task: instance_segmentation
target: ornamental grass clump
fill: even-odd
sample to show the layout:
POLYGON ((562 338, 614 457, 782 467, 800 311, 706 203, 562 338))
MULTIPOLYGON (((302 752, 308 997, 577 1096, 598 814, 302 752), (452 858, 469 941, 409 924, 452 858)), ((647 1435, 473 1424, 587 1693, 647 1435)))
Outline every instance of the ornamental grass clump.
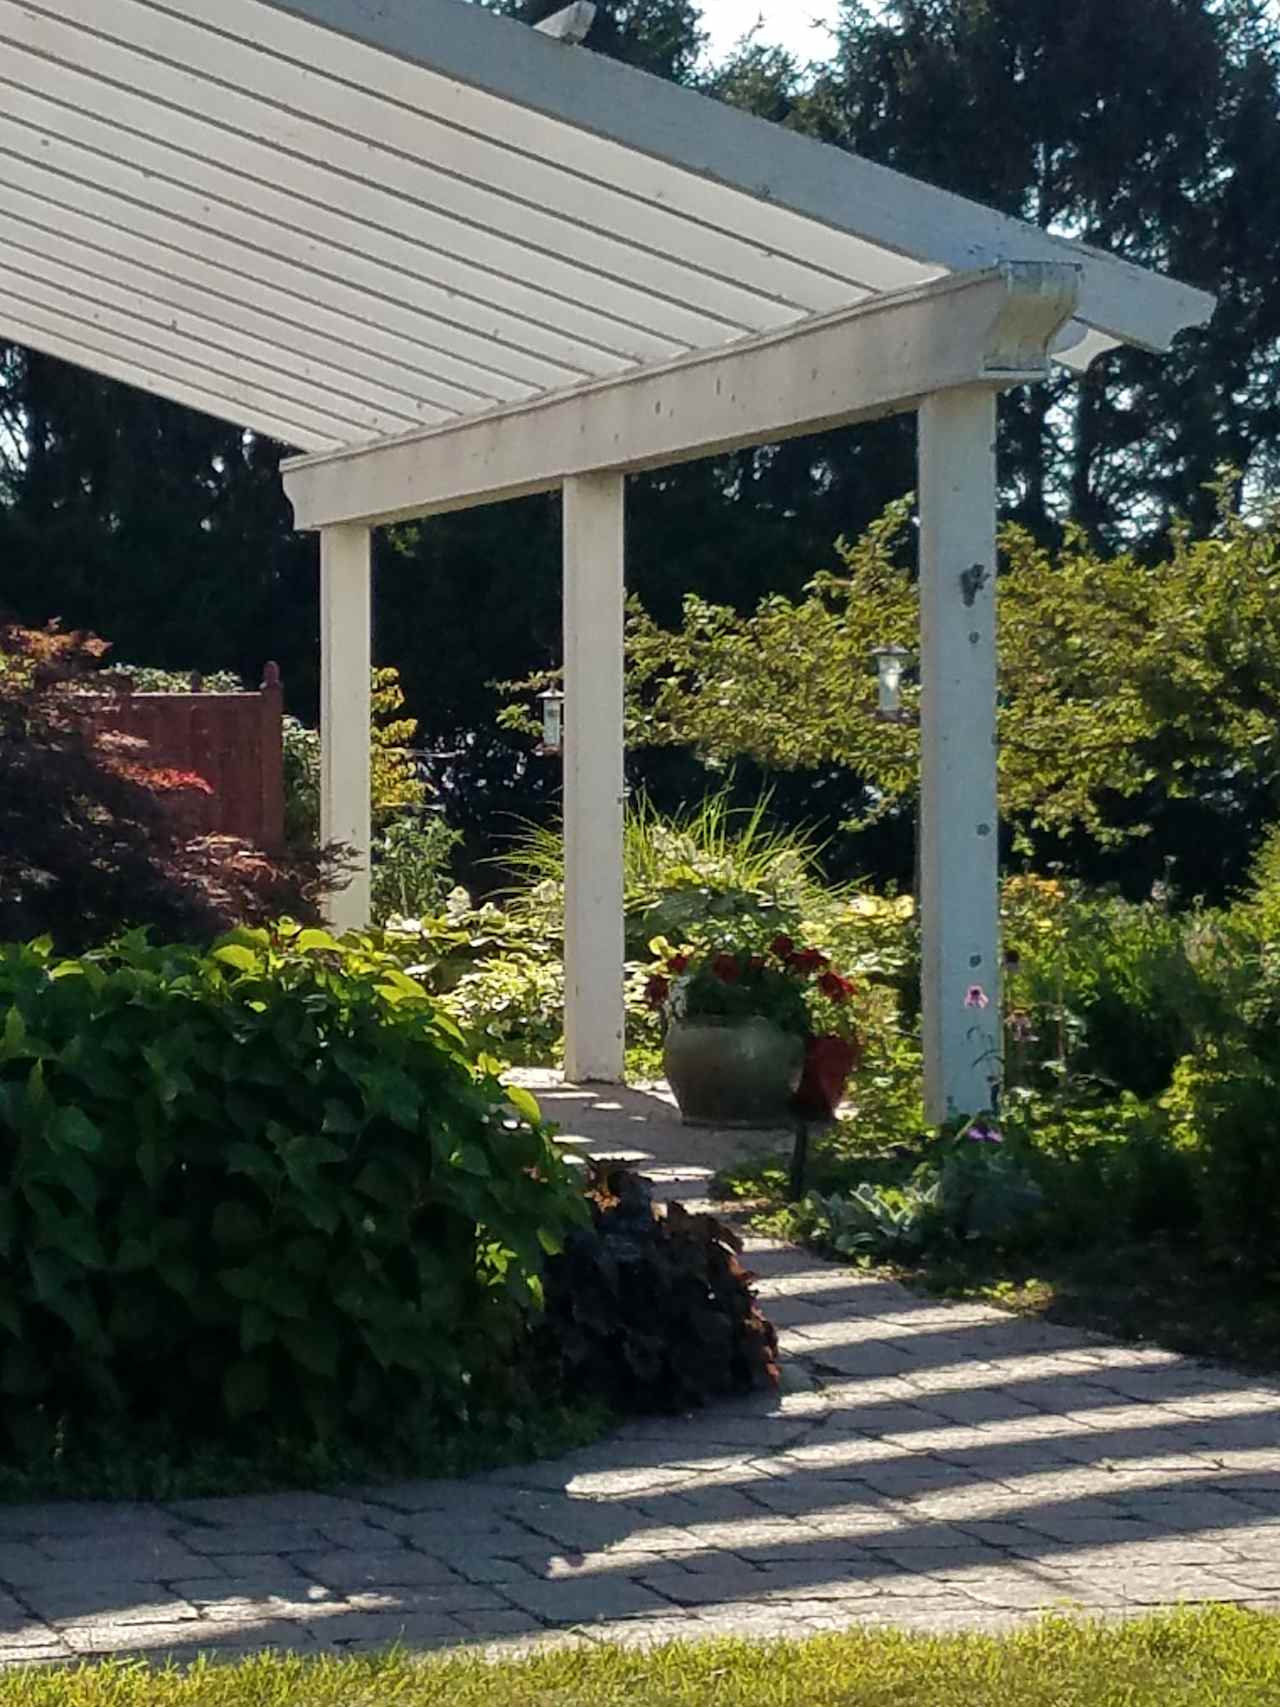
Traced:
POLYGON ((231 934, 211 949, 153 946, 140 932, 76 959, 58 959, 47 942, 0 951, 0 1452, 30 1462, 98 1430, 171 1428, 178 1442, 357 1439, 366 1447, 466 1425, 485 1409, 516 1411, 529 1400, 528 1318, 541 1305, 543 1262, 586 1217, 580 1192, 541 1125, 534 1101, 469 1061, 455 1023, 373 940, 286 926, 231 934))

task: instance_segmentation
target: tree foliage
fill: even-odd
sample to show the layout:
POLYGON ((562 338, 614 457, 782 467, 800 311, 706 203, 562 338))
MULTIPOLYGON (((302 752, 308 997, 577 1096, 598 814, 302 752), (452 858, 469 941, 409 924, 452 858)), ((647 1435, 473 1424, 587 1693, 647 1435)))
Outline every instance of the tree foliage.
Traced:
POLYGON ((1148 536, 1177 512, 1205 530, 1214 518, 1206 487, 1225 460, 1261 482, 1274 475, 1280 426, 1280 301, 1271 285, 1280 261, 1280 215, 1270 164, 1280 146, 1280 33, 1274 8, 1258 0, 1008 0, 894 0, 875 8, 845 0, 840 48, 806 103, 806 124, 827 139, 1025 219, 1202 286, 1220 296, 1213 324, 1183 336, 1170 357, 1121 350, 1099 361, 1082 382, 1067 378, 1011 397, 1003 412, 1005 468, 1020 519, 1046 537, 1054 516, 1069 514, 1092 532, 1148 536))
MULTIPOLYGON (((999 709, 1001 809, 1027 846, 1086 840, 1105 849, 1149 835, 1173 813, 1215 826, 1201 869, 1219 885, 1236 874, 1231 858, 1280 807, 1280 509, 1251 517, 1234 508, 1226 479, 1217 485, 1218 522, 1202 539, 1179 523, 1156 561, 1098 549, 1079 526, 1053 551, 1015 522, 1001 529, 999 709)), ((885 642, 913 646, 918 632, 918 594, 902 550, 909 534, 910 503, 896 502, 860 540, 839 545, 843 570, 816 575, 798 601, 771 595, 748 617, 690 595, 680 627, 665 629, 633 601, 629 622, 629 738, 633 743, 689 745, 717 767, 745 756, 773 769, 847 768, 865 783, 867 817, 896 812, 913 800, 918 776, 918 728, 877 720, 872 648, 885 642)))

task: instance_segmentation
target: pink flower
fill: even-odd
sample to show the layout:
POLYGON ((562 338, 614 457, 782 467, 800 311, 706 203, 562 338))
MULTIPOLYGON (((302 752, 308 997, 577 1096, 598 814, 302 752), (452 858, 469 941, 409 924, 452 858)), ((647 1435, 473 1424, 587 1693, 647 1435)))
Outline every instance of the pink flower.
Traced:
POLYGON ((986 1009, 990 1004, 989 998, 983 988, 979 985, 973 985, 967 991, 964 1000, 965 1007, 969 1009, 986 1009))

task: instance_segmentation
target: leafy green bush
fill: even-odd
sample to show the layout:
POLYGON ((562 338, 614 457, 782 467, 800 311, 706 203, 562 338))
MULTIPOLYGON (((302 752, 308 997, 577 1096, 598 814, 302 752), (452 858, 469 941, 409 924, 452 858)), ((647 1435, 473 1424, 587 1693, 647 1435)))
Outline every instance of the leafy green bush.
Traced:
POLYGON ((1280 1051, 1275 1044, 1263 1055, 1238 1037, 1209 1041, 1180 1064, 1164 1103, 1170 1115, 1173 1138, 1193 1166, 1206 1252, 1212 1261, 1234 1264, 1260 1273, 1275 1274, 1280 1246, 1280 1051))
POLYGON ((518 1382, 528 1309, 539 1301, 542 1263, 582 1216, 580 1193, 537 1122, 536 1104, 469 1065, 457 1027, 375 941, 291 927, 231 935, 206 955, 190 947, 154 947, 138 934, 74 961, 56 961, 47 944, 0 950, 0 1364, 1 1424, 14 1450, 38 1454, 55 1431, 167 1420, 185 1437, 224 1437, 262 1425, 274 1435, 319 1439, 357 1431, 366 1442, 465 1416, 518 1382))
POLYGON ((1031 1018, 1039 1047, 1031 1053, 1036 1064, 1049 1066, 1051 1079, 1070 1072, 1143 1097, 1155 1096, 1168 1085, 1176 1064, 1189 1046, 1202 999, 1202 978, 1189 947, 1200 915, 1178 915, 1156 902, 1135 903, 1053 879, 1025 877, 1009 880, 1003 891, 1008 945, 1017 966, 1008 981, 1008 1005, 1031 1018))
POLYGON ((411 812, 391 820, 373 846, 372 894, 374 917, 381 923, 395 916, 418 917, 439 912, 454 887, 451 865, 453 851, 463 839, 460 832, 450 827, 441 816, 424 812, 411 812))
POLYGON ((603 1163, 592 1172, 591 1226, 570 1232, 563 1252, 547 1266, 547 1312, 541 1340, 558 1363, 565 1386, 575 1397, 597 1397, 619 1413, 684 1411, 718 1397, 778 1384, 776 1334, 757 1308, 748 1275, 738 1259, 743 1244, 733 1231, 709 1215, 691 1215, 676 1203, 657 1216, 648 1182, 625 1166, 603 1163))

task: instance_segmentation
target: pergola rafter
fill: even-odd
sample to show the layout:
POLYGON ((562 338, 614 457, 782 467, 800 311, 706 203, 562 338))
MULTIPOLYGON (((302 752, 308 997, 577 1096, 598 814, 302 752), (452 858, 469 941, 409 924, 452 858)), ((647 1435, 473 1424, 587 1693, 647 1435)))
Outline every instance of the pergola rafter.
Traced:
POLYGON ((908 409, 920 410, 924 706, 923 851, 928 1099, 934 1115, 981 1106, 998 1074, 999 941, 994 757, 995 395, 1123 343, 1158 351, 1213 310, 1202 293, 574 47, 588 9, 571 8, 560 31, 542 33, 457 0, 39 0, 0 1, 0 334, 275 438, 302 453, 284 474, 299 525, 322 532, 323 828, 355 849, 357 873, 334 904, 337 923, 363 923, 369 896, 368 690, 371 528, 384 523, 561 487, 565 490, 568 1071, 605 1080, 622 1074, 621 878, 624 498, 628 472, 908 409), (963 992, 981 983, 992 1007, 966 1010, 963 992))

